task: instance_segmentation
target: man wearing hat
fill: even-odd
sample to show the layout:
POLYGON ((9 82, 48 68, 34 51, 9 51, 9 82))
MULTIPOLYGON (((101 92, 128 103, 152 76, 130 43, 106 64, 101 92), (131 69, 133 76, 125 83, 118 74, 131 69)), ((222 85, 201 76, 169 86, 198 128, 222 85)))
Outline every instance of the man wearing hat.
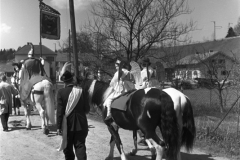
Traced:
POLYGON ((150 58, 143 58, 141 64, 142 68, 143 68, 141 72, 141 75, 143 83, 142 88, 147 88, 149 83, 149 79, 150 80, 152 76, 154 71, 152 67, 150 66, 151 64, 150 60, 148 59, 150 58))
POLYGON ((90 109, 89 105, 85 104, 84 97, 82 93, 82 88, 76 86, 75 84, 76 80, 75 79, 74 74, 67 70, 60 76, 61 81, 64 81, 65 87, 59 90, 57 96, 57 131, 58 135, 62 135, 62 140, 58 151, 63 151, 66 160, 75 160, 75 154, 78 160, 86 160, 87 158, 85 141, 88 133, 88 123, 86 115, 90 109), (75 153, 73 150, 74 147, 75 153))
POLYGON ((38 59, 34 58, 34 47, 32 43, 28 43, 31 47, 30 51, 28 53, 28 57, 25 61, 24 59, 23 65, 23 69, 24 67, 28 72, 29 80, 32 76, 37 75, 41 75, 43 76, 47 74, 45 73, 43 65, 44 65, 44 59, 40 57, 40 59, 38 59))
POLYGON ((42 80, 47 79, 50 81, 51 81, 50 79, 46 77, 46 74, 43 65, 43 59, 41 60, 34 58, 34 47, 32 43, 28 43, 31 47, 30 51, 28 53, 28 58, 23 61, 25 62, 22 62, 22 66, 20 76, 20 89, 19 87, 20 92, 20 96, 22 100, 25 100, 29 95, 31 89, 33 85, 42 80))

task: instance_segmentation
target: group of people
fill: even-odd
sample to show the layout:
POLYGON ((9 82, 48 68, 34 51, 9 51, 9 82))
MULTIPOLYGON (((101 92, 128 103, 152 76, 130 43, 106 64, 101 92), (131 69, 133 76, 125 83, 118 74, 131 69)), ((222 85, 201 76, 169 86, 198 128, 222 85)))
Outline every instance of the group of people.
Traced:
MULTIPOLYGON (((6 82, 7 78, 4 72, 0 72, 0 98, 1 98, 0 102, 1 112, 0 111, 2 125, 3 127, 3 131, 9 131, 8 124, 9 115, 12 114, 12 108, 14 108, 14 114, 16 114, 16 110, 15 109, 20 107, 21 105, 21 101, 29 95, 26 91, 32 89, 29 85, 30 79, 35 75, 44 75, 45 73, 43 66, 44 65, 44 61, 41 57, 40 59, 34 58, 34 47, 32 43, 30 43, 31 48, 26 59, 21 61, 17 63, 13 63, 14 70, 14 74, 11 80, 12 84, 10 84, 6 82), (20 97, 21 95, 21 99, 20 101, 20 97)), ((20 110, 18 110, 18 114, 20 114, 20 110)))
MULTIPOLYGON (((90 109, 85 103, 81 88, 77 86, 77 80, 73 73, 67 70, 60 76, 61 81, 65 82, 65 87, 59 90, 57 94, 57 131, 58 135, 61 135, 63 139, 59 150, 62 150, 65 155, 65 160, 72 160, 77 156, 78 160, 87 160, 86 147, 85 143, 88 132, 88 123, 86 115, 90 109), (73 147, 76 151, 74 153, 73 147)), ((3 127, 4 132, 8 130, 7 124, 9 115, 12 112, 10 108, 12 100, 11 99, 18 94, 18 90, 22 90, 17 86, 26 85, 33 75, 44 75, 43 63, 43 59, 37 59, 33 57, 34 53, 32 49, 28 54, 28 58, 22 62, 14 66, 15 74, 21 74, 19 75, 14 75, 17 77, 21 77, 21 79, 16 78, 14 82, 15 87, 12 85, 6 83, 6 76, 0 73, 0 93, 1 101, 0 99, 1 111, 1 120, 3 127), (2 111, 3 106, 9 106, 2 111), (26 73, 20 73, 24 71, 25 68, 26 73)), ((118 58, 115 64, 116 72, 111 80, 110 85, 113 89, 112 93, 106 100, 104 104, 108 109, 107 116, 105 120, 107 121, 112 118, 111 115, 111 104, 114 98, 128 91, 136 88, 133 82, 133 78, 130 71, 131 67, 130 63, 126 60, 118 58)), ((145 88, 149 87, 149 81, 154 74, 154 70, 150 66, 150 61, 147 57, 142 60, 141 67, 142 67, 141 74, 142 83, 137 85, 141 88, 145 88)), ((93 72, 89 70, 85 75, 85 79, 96 79, 93 72)), ((22 94, 21 98, 25 96, 22 94)), ((22 87, 26 89, 26 86, 22 87)))

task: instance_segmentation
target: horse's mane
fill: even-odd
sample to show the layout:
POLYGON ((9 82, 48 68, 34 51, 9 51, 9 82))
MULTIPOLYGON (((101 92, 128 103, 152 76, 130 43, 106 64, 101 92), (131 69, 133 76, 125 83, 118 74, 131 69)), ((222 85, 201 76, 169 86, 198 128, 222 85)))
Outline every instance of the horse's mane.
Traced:
POLYGON ((102 101, 102 97, 107 89, 109 85, 108 83, 102 81, 94 80, 84 79, 83 81, 82 79, 80 86, 83 88, 84 92, 88 92, 89 105, 93 107, 95 107, 95 106, 100 104, 102 101))

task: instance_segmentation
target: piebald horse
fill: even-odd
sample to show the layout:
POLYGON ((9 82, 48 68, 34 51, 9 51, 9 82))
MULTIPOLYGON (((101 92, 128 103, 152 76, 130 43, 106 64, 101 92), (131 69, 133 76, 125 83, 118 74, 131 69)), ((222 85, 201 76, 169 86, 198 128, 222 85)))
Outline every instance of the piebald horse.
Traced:
MULTIPOLYGON (((110 151, 106 160, 113 160, 115 143, 121 156, 121 160, 126 160, 127 158, 118 132, 119 128, 133 131, 134 144, 135 148, 129 153, 134 156, 137 152, 137 130, 141 130, 145 134, 146 140, 152 154, 152 159, 161 160, 164 154, 166 155, 166 159, 176 160, 181 158, 180 155, 180 147, 184 145, 188 151, 192 149, 195 136, 195 127, 192 108, 189 99, 175 90, 171 89, 162 90, 155 88, 149 88, 145 89, 134 90, 117 97, 120 98, 128 94, 132 94, 125 104, 118 104, 121 105, 126 105, 126 112, 118 109, 112 108, 111 111, 114 121, 104 121, 108 128, 109 132, 111 133, 110 146, 110 151), (155 130, 159 126, 163 138, 159 138, 155 130)), ((107 108, 103 104, 107 97, 112 92, 112 88, 106 83, 94 80, 84 80, 81 85, 83 89, 83 94, 87 94, 89 105, 93 107, 98 107, 102 109, 102 118, 104 120, 107 114, 107 108)))

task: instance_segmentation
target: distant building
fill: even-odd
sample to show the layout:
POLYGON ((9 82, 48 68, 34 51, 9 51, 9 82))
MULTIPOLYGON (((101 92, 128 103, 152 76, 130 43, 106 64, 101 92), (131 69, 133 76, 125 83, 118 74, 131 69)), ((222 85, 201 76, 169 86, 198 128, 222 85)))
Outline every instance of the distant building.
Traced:
POLYGON ((175 78, 187 80, 192 80, 196 78, 211 78, 210 75, 214 75, 213 74, 211 70, 216 70, 217 72, 216 76, 220 79, 224 79, 226 75, 226 73, 232 69, 232 65, 234 62, 236 60, 222 52, 216 51, 210 51, 206 53, 198 53, 186 56, 178 61, 175 67, 175 71, 174 74, 175 78))
MULTIPOLYGON (((220 56, 224 56, 231 61, 234 59, 240 60, 240 36, 237 37, 227 38, 219 40, 213 41, 208 41, 204 42, 185 45, 178 46, 164 47, 154 47, 149 50, 147 55, 152 63, 153 66, 157 64, 157 63, 161 63, 165 70, 165 79, 166 81, 170 81, 174 78, 178 78, 175 76, 179 76, 179 73, 175 73, 181 68, 178 67, 183 67, 183 64, 182 66, 180 65, 181 61, 185 61, 186 59, 190 60, 188 59, 193 56, 190 55, 196 56, 196 54, 205 54, 210 52, 214 53, 213 57, 215 58, 216 55, 220 56)), ((184 66, 190 69, 193 65, 189 60, 189 65, 185 64, 184 66)), ((200 72, 194 72, 192 77, 194 77, 199 76, 200 72)), ((228 62, 225 61, 227 65, 228 62)))

